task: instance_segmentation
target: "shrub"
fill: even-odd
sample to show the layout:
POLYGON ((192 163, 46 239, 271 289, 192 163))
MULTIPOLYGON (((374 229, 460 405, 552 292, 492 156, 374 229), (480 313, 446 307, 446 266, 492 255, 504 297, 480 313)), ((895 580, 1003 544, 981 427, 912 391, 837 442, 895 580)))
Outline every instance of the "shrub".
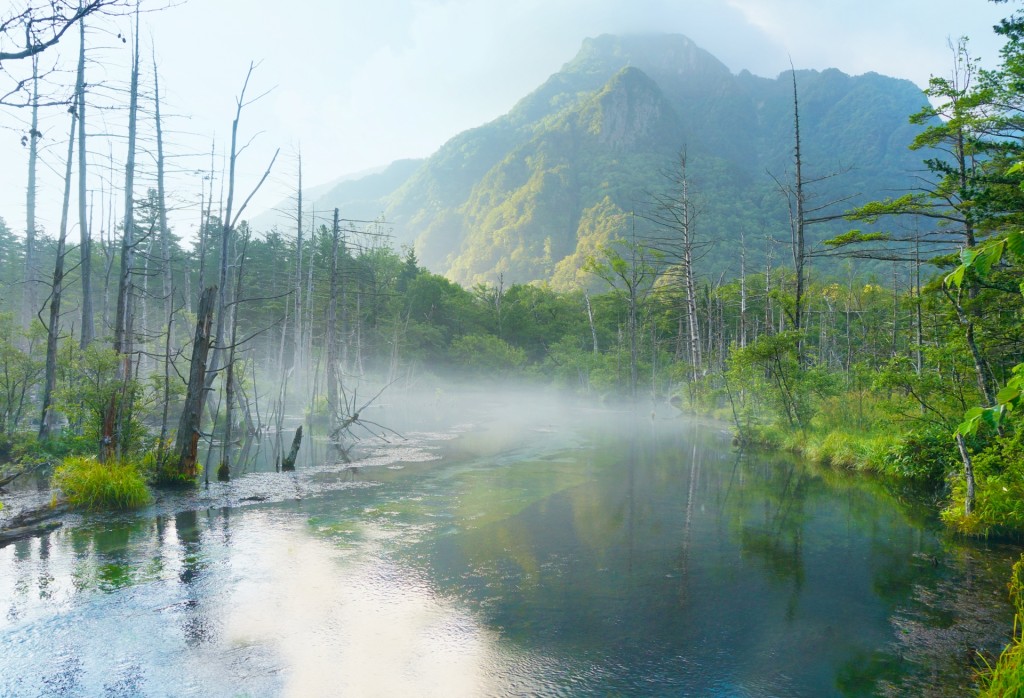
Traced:
POLYGON ((101 463, 93 457, 74 456, 65 459, 54 471, 53 482, 56 487, 60 488, 73 507, 91 510, 120 510, 137 508, 151 502, 151 495, 136 463, 120 461, 101 463))
POLYGON ((1024 444, 1022 440, 1022 430, 1018 430, 1013 437, 998 439, 972 458, 976 487, 974 510, 969 517, 964 512, 964 503, 966 495, 966 483, 959 473, 952 481, 952 495, 949 503, 942 513, 943 521, 964 534, 987 536, 991 534, 1017 536, 1024 534, 1024 444))
POLYGON ((487 335, 466 335, 452 341, 450 353, 452 359, 458 367, 468 372, 483 376, 499 376, 515 373, 526 361, 526 352, 520 348, 512 346, 500 338, 487 335))
POLYGON ((898 477, 937 484, 943 481, 947 473, 955 472, 960 464, 960 459, 952 435, 952 429, 941 425, 929 425, 929 426, 906 433, 898 444, 892 447, 879 468, 881 472, 898 477))

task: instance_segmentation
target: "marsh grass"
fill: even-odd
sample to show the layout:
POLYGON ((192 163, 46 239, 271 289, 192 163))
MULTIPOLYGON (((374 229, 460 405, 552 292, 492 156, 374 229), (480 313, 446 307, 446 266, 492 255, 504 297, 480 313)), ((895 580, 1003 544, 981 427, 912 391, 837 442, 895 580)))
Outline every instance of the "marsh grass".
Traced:
POLYGON ((1013 639, 1000 656, 994 667, 988 667, 980 673, 979 678, 981 689, 978 695, 982 698, 1024 698, 1024 554, 1014 566, 1009 585, 1010 598, 1016 609, 1013 634, 1013 639))
POLYGON ((61 490, 73 507, 92 511, 105 510, 122 510, 138 508, 151 502, 151 495, 142 472, 137 464, 127 461, 115 461, 100 463, 96 458, 88 456, 73 456, 64 459, 54 472, 53 484, 61 490))

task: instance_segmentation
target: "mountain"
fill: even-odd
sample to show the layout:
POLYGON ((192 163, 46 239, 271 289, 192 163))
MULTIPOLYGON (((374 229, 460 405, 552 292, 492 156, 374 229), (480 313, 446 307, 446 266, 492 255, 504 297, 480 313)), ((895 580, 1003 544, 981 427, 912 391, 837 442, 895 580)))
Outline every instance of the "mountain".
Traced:
MULTIPOLYGON (((425 161, 414 159, 403 159, 384 166, 342 176, 328 183, 304 189, 304 197, 307 202, 314 202, 311 208, 304 204, 303 209, 323 213, 337 207, 343 211, 346 218, 357 220, 372 220, 382 215, 385 207, 384 199, 406 180, 425 161)), ((257 230, 267 230, 276 227, 282 230, 294 230, 296 199, 286 199, 253 218, 249 223, 257 230)))
MULTIPOLYGON (((766 238, 788 238, 788 212, 776 180, 786 181, 793 162, 793 75, 787 72, 773 79, 732 71, 683 35, 604 36, 585 40, 578 54, 503 117, 455 136, 425 161, 403 161, 366 178, 343 182, 314 202, 318 211, 340 206, 345 217, 358 218, 384 213, 400 244, 413 244, 423 264, 464 284, 503 279, 507 283, 549 280, 558 288, 577 284, 579 266, 605 243, 636 227, 638 236, 656 234, 644 216, 655 196, 670 187, 669 172, 685 147, 689 176, 700 210, 696 236, 715 243, 701 264, 709 273, 735 273, 736 247, 742 231, 752 247, 751 258, 765 254, 766 238)), ((842 209, 907 188, 922 156, 907 149, 917 131, 906 118, 927 103, 914 83, 870 73, 856 77, 831 69, 797 71, 804 172, 817 203, 843 199, 842 209)), ((846 227, 840 223, 812 229, 817 241, 846 227)))

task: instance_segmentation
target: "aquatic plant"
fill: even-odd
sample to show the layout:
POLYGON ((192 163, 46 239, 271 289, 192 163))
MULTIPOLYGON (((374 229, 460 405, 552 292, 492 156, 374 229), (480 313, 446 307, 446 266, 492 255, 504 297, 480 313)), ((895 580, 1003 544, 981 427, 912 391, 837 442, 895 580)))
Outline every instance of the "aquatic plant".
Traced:
POLYGON ((137 464, 129 461, 110 461, 102 464, 93 456, 73 456, 65 459, 54 471, 53 484, 60 489, 74 507, 90 510, 118 510, 138 508, 150 502, 151 495, 137 464))

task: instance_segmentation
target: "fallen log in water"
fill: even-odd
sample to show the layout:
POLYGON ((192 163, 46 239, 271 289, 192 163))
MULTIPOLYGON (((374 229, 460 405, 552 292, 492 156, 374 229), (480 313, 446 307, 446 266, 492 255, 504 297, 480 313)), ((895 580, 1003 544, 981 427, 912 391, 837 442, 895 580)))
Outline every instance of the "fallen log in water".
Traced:
POLYGON ((65 501, 61 501, 55 504, 47 504, 43 506, 23 511, 6 521, 0 531, 7 530, 12 528, 33 526, 38 523, 61 515, 70 511, 70 504, 65 501))
POLYGON ((24 526, 10 528, 6 528, 0 531, 0 547, 25 539, 45 534, 62 526, 62 522, 58 521, 45 521, 45 522, 24 526))
POLYGON ((24 470, 22 470, 5 477, 0 478, 0 488, 2 488, 13 481, 22 474, 23 474, 24 470))

